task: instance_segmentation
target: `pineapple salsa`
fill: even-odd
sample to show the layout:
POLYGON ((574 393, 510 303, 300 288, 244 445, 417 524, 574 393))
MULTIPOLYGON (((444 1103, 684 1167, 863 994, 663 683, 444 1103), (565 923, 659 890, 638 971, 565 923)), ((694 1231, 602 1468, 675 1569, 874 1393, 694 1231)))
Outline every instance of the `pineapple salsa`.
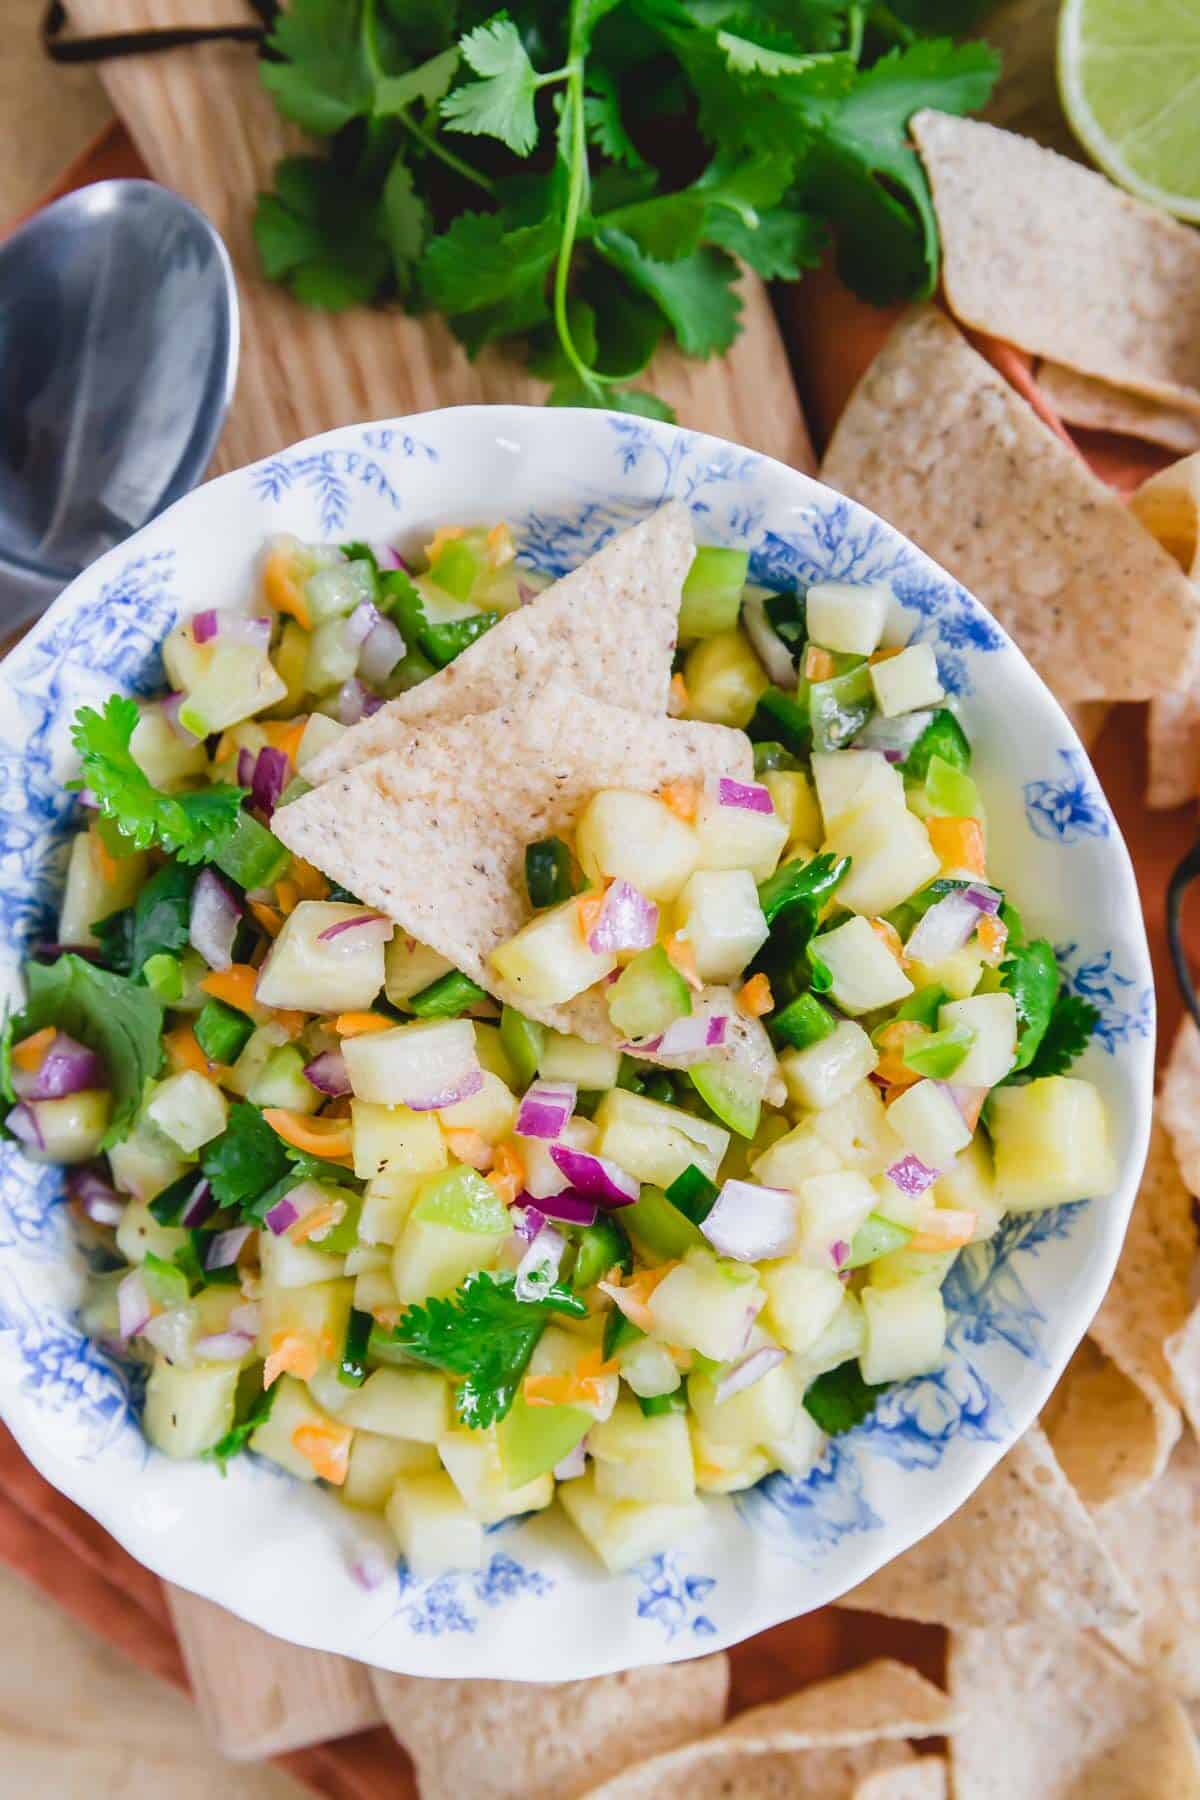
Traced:
MULTIPOLYGON (((825 1439, 865 1418, 882 1388, 934 1368, 945 1347, 942 1283, 960 1251, 994 1233, 1004 1215, 1105 1194, 1115 1181, 1104 1110, 1094 1086, 1067 1073, 1094 1021, 1006 897, 962 724, 944 700, 931 648, 888 644, 888 590, 823 581, 798 594, 750 587, 744 552, 700 548, 662 647, 657 720, 574 694, 574 714, 659 734, 662 778, 596 783, 557 827, 513 842, 514 930, 456 958, 431 948, 348 877, 355 862, 288 851, 332 749, 352 768, 355 734, 429 696, 406 756, 470 739, 472 719, 439 726, 435 684, 476 682, 553 615, 556 591, 523 572, 508 528, 438 530, 417 569, 385 547, 273 544, 251 600, 177 625, 162 650, 171 693, 149 705, 118 697, 75 716, 85 824, 72 842, 58 936, 26 965, 27 1005, 6 1028, 7 1127, 34 1161, 62 1163, 94 1269, 85 1328, 146 1368, 145 1433, 165 1455, 227 1462, 245 1448, 385 1519, 417 1573, 479 1564, 486 1525, 558 1503, 607 1567, 619 1570, 676 1541, 696 1522, 700 1495, 741 1490, 774 1469, 802 1477, 825 1439)), ((565 778, 523 753, 516 723, 512 757, 530 791, 565 778)))

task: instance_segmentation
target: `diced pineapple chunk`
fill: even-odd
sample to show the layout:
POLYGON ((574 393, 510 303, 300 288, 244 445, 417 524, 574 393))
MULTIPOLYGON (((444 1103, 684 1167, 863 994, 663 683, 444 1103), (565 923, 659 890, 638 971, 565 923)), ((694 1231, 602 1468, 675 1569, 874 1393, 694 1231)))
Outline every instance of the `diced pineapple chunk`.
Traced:
POLYGON ((77 834, 71 841, 65 884, 58 925, 58 938, 61 943, 95 946, 98 941, 92 929, 95 923, 130 904, 145 879, 147 862, 144 852, 114 858, 106 853, 93 828, 77 834))
POLYGON ((802 846, 814 852, 823 835, 821 816, 812 784, 807 775, 801 770, 770 770, 761 779, 770 792, 775 811, 787 826, 787 847, 802 846))
POLYGON ((791 1101, 814 1111, 831 1106, 846 1095, 876 1068, 878 1055, 866 1032, 851 1020, 840 1021, 829 1036, 803 1049, 790 1048, 781 1055, 779 1064, 791 1101))
POLYGON ((934 1369, 940 1361, 945 1346, 946 1318, 940 1290, 932 1285, 911 1283, 886 1289, 868 1285, 860 1294, 866 1322, 866 1338, 861 1360, 863 1378, 869 1385, 905 1380, 934 1369))
POLYGON ((743 1491, 755 1485, 770 1470, 771 1460, 766 1450, 756 1445, 730 1444, 711 1438, 693 1417, 689 1423, 698 1491, 709 1493, 729 1493, 743 1491))
POLYGON ((465 1430, 448 1432, 440 1438, 437 1448, 441 1461, 470 1513, 484 1525, 493 1524, 504 1518, 545 1509, 553 1502, 555 1486, 553 1475, 548 1471, 518 1488, 510 1486, 493 1427, 486 1430, 465 1430))
POLYGON ((172 1458, 184 1459, 197 1457, 217 1443, 233 1425, 239 1363, 205 1364, 186 1369, 157 1356, 147 1384, 143 1421, 146 1436, 155 1447, 172 1458))
POLYGON ((869 917, 886 914, 939 874, 940 860, 933 849, 925 825, 910 812, 888 798, 850 810, 829 827, 825 849, 835 855, 851 857, 851 867, 838 889, 837 900, 848 909, 869 917))
POLYGON ((413 1574, 421 1578, 439 1575, 450 1569, 475 1569, 483 1565, 483 1524, 469 1512, 448 1474, 439 1473, 403 1475, 398 1479, 385 1508, 386 1517, 413 1574))
POLYGON ((328 1361, 341 1351, 349 1318, 355 1283, 351 1279, 339 1278, 294 1289, 264 1286, 260 1307, 259 1351, 264 1357, 270 1353, 279 1338, 294 1336, 312 1345, 318 1361, 328 1361))
POLYGON ((785 1188, 795 1192, 803 1179, 810 1175, 837 1171, 841 1165, 836 1152, 817 1134, 814 1118, 806 1118, 772 1144, 752 1162, 751 1167, 754 1179, 764 1185, 785 1188))
POLYGON ((995 1233, 1004 1214, 1004 1198, 997 1190, 994 1179, 991 1156, 985 1134, 977 1132, 969 1144, 954 1158, 925 1196, 937 1206, 974 1213, 976 1222, 972 1242, 982 1241, 995 1233))
POLYGON ((645 1417, 635 1400, 620 1400, 609 1419, 592 1427, 588 1435, 588 1447, 596 1463, 595 1486, 598 1497, 616 1501, 686 1502, 695 1494, 695 1480, 686 1416, 682 1412, 645 1417))
POLYGON ((405 1002, 453 969, 453 964, 437 952, 398 930, 387 945, 385 956, 385 993, 394 1006, 403 1008, 405 1002))
POLYGON ((449 1383, 443 1375, 433 1370, 384 1367, 372 1372, 360 1388, 347 1390, 349 1397, 340 1410, 340 1415, 352 1425, 379 1435, 434 1445, 448 1429, 451 1416, 451 1396, 449 1383))
POLYGON ((446 1167, 449 1159, 444 1138, 435 1113, 416 1113, 403 1106, 390 1107, 356 1099, 351 1106, 352 1132, 355 1173, 358 1178, 369 1180, 381 1175, 422 1174, 435 1172, 446 1167))
POLYGON ((640 1181, 667 1188, 692 1162, 713 1180, 729 1147, 730 1133, 723 1128, 679 1109, 615 1087, 606 1094, 594 1116, 599 1131, 595 1153, 613 1161, 640 1181))
POLYGON ((695 821, 695 832, 699 847, 698 866, 703 869, 728 869, 751 870, 761 880, 773 872, 788 836, 788 824, 773 811, 763 812, 722 801, 723 783, 718 779, 706 782, 699 799, 695 821))
POLYGON ((771 684, 747 637, 740 629, 734 628, 701 640, 687 655, 683 672, 687 695, 687 717, 743 728, 749 723, 760 697, 771 684))
POLYGON ((981 948, 968 945, 934 965, 910 959, 908 973, 917 989, 932 986, 944 988, 951 1000, 965 999, 975 992, 986 964, 984 953, 981 948))
POLYGON ((873 1288, 911 1287, 917 1284, 939 1289, 960 1253, 956 1249, 932 1252, 914 1251, 906 1247, 888 1253, 872 1261, 867 1268, 868 1283, 873 1288))
POLYGON ((618 1048, 592 1043, 573 1035, 547 1030, 538 1063, 538 1073, 547 1080, 573 1081, 583 1090, 604 1090, 615 1086, 619 1075, 621 1054, 618 1048))
POLYGON ((726 983, 738 977, 766 941, 769 932, 759 903, 756 882, 748 867, 701 870, 691 876, 681 893, 676 912, 676 932, 692 946, 698 976, 705 982, 726 983))
POLYGON ((850 1242, 874 1207, 875 1191, 865 1175, 847 1169, 838 1173, 813 1176, 802 1181, 799 1188, 800 1214, 795 1254, 816 1268, 841 1268, 848 1258, 850 1242))
MULTIPOLYGON (((550 1375, 557 1376, 573 1374, 588 1349, 588 1340, 558 1325, 551 1324, 546 1327, 533 1351, 528 1367, 528 1373, 533 1376, 550 1375)), ((615 1373, 590 1378, 590 1386, 593 1397, 589 1400, 580 1399, 572 1403, 573 1407, 589 1414, 597 1421, 608 1419, 618 1399, 620 1377, 615 1373)), ((597 1346, 599 1341, 596 1336, 592 1341, 597 1346)), ((549 1412, 551 1408, 533 1409, 549 1412)))
MULTIPOLYGON (((309 764, 327 749, 331 748, 344 735, 346 728, 337 721, 321 713, 314 712, 310 715, 301 737, 296 756, 297 774, 304 775, 309 764)), ((285 642, 294 647, 294 653, 300 665, 299 678, 302 688, 303 676, 303 662, 307 655, 308 641, 307 635, 300 632, 293 633, 288 625, 284 627, 285 642)), ((276 658, 280 672, 289 682, 289 698, 292 685, 281 648, 276 658)))
POLYGON ((455 1088, 456 1081, 463 1075, 478 1073, 473 1024, 468 1018, 420 1020, 385 1031, 375 1031, 344 1039, 342 1053, 353 1094, 359 1099, 388 1106, 403 1105, 409 1097, 421 1099, 418 1089, 423 1087, 431 1099, 455 1088))
POLYGON ((820 1456, 825 1444, 824 1434, 803 1405, 798 1405, 792 1427, 786 1437, 771 1440, 764 1447, 773 1465, 795 1479, 803 1478, 808 1474, 820 1456))
MULTIPOLYGON (((309 1242, 296 1242, 285 1233, 278 1236, 268 1228, 260 1232, 259 1247, 264 1281, 269 1285, 282 1288, 298 1288, 335 1279, 343 1274, 343 1259, 321 1250, 309 1242)), ((345 1204, 345 1192, 333 1186, 305 1181, 289 1195, 294 1204, 297 1194, 305 1206, 312 1200, 315 1206, 345 1204)))
POLYGON ((129 745, 130 754, 153 785, 169 790, 182 781, 205 775, 209 766, 204 740, 180 735, 169 722, 161 703, 143 705, 129 745))
POLYGON ((855 917, 813 939, 812 952, 824 962, 832 977, 832 996, 844 1012, 857 1015, 895 1003, 913 993, 913 987, 897 958, 864 917, 855 917))
POLYGON ((489 1070, 482 1070, 483 1085, 475 1095, 440 1110, 439 1117, 445 1130, 475 1130, 492 1145, 511 1135, 515 1125, 518 1109, 517 1099, 503 1081, 489 1070))
POLYGON ((302 1481, 313 1482, 318 1478, 318 1472, 312 1461, 297 1447, 295 1436, 306 1429, 337 1430, 336 1422, 318 1406, 303 1383, 285 1375, 278 1379, 273 1403, 268 1418, 254 1430, 249 1441, 251 1450, 270 1459, 302 1481))
POLYGON ((261 969, 256 986, 256 999, 265 1006, 329 1013, 369 1009, 384 984, 384 945, 390 932, 373 925, 340 932, 335 938, 322 940, 321 934, 341 922, 362 917, 369 909, 348 903, 302 900, 285 920, 261 969))
POLYGON ((813 642, 831 651, 850 655, 869 656, 878 648, 893 598, 891 587, 884 583, 854 583, 836 580, 816 582, 807 590, 807 633, 813 642))
POLYGON ((605 977, 617 966, 614 954, 593 952, 584 936, 578 902, 573 899, 539 913, 514 936, 491 953, 492 967, 523 1001, 537 1005, 553 1005, 567 1001, 605 977))
POLYGON ((789 1351, 803 1353, 809 1351, 829 1325, 841 1307, 844 1291, 842 1283, 832 1267, 815 1268, 796 1256, 762 1265, 760 1272, 767 1295, 767 1304, 760 1318, 765 1328, 789 1351))
POLYGON ((845 1292, 841 1306, 820 1336, 803 1355, 796 1358, 795 1375, 801 1393, 818 1376, 860 1355, 865 1339, 865 1319, 860 1300, 850 1292, 845 1292))
POLYGON ((685 1259, 656 1286, 646 1304, 654 1336, 667 1343, 692 1348, 716 1362, 727 1362, 739 1354, 765 1296, 753 1267, 721 1261, 702 1250, 690 1250, 685 1259))
POLYGON ((583 1477, 560 1486, 558 1493, 562 1508, 611 1573, 620 1573, 662 1551, 675 1548, 702 1525, 705 1513, 697 1500, 682 1504, 646 1503, 605 1500, 596 1490, 594 1469, 583 1477))
POLYGON ((452 1292, 469 1273, 489 1265, 511 1230, 506 1210, 491 1187, 474 1170, 459 1167, 428 1179, 422 1187, 393 1254, 392 1276, 399 1299, 411 1302, 452 1292))
POLYGON ((948 1003, 939 1009, 939 1027, 943 1029, 961 1025, 975 1033, 975 1039, 964 1060, 954 1072, 953 1081, 969 1087, 991 1088, 999 1084, 1012 1068, 1016 1056, 1017 1018, 1015 1001, 1009 992, 995 992, 948 1003))
POLYGON ((1005 1211, 1028 1211, 1112 1193, 1118 1172, 1110 1144, 1107 1114, 1098 1090, 1087 1080, 1057 1076, 997 1089, 989 1104, 989 1124, 995 1155, 995 1184, 1005 1211))
POLYGON ((972 1134, 948 1090, 938 1082, 921 1080, 903 1092, 887 1108, 888 1121, 905 1148, 915 1154, 927 1167, 939 1170, 945 1169, 970 1140, 972 1134))
POLYGON ((811 761, 818 800, 826 834, 846 814, 876 800, 888 801, 899 809, 904 805, 903 780, 898 770, 889 764, 880 751, 848 751, 814 752, 811 761))
POLYGON ((622 1377, 629 1388, 638 1396, 652 1398, 675 1392, 680 1388, 682 1378, 678 1366, 664 1345, 651 1338, 643 1336, 621 1346, 617 1352, 622 1377))
POLYGON ((670 901, 676 897, 700 860, 696 833, 656 796, 625 790, 601 790, 587 803, 576 827, 576 848, 583 869, 591 880, 625 879, 653 901, 670 901))
POLYGON ((147 1203, 184 1174, 187 1163, 177 1146, 149 1123, 142 1114, 130 1134, 120 1143, 110 1147, 108 1155, 114 1183, 119 1190, 147 1203))
POLYGON ((408 1172, 379 1174, 368 1182, 359 1219, 359 1239, 363 1244, 386 1246, 397 1242, 421 1184, 421 1174, 408 1172))
POLYGON ((187 1232, 180 1228, 161 1225, 149 1210, 148 1201, 132 1197, 125 1207, 116 1230, 116 1245, 121 1255, 131 1264, 141 1264, 150 1252, 167 1262, 172 1261, 177 1250, 188 1242, 187 1232))
POLYGON ((194 1070, 184 1070, 158 1083, 145 1107, 145 1113, 150 1122, 169 1137, 186 1154, 193 1153, 224 1130, 227 1116, 227 1102, 217 1085, 194 1070))
POLYGON ((810 1116, 814 1132, 834 1151, 839 1167, 870 1176, 880 1172, 901 1153, 902 1147, 889 1122, 889 1116, 877 1087, 868 1080, 863 1080, 838 1102, 810 1116))
POLYGON ((882 715, 889 717, 940 704, 944 696, 935 654, 931 644, 920 643, 911 645, 895 656, 872 665, 870 673, 877 706, 882 715))
POLYGON ((791 1367, 785 1362, 778 1363, 752 1384, 722 1401, 717 1398, 720 1376, 709 1372, 694 1374, 689 1379, 689 1405, 709 1441, 748 1448, 788 1434, 792 1427, 799 1398, 791 1367))
POLYGON ((414 1442, 361 1430, 356 1431, 351 1447, 348 1472, 340 1497, 350 1506, 382 1512, 398 1479, 404 1475, 440 1473, 441 1465, 434 1445, 414 1442))

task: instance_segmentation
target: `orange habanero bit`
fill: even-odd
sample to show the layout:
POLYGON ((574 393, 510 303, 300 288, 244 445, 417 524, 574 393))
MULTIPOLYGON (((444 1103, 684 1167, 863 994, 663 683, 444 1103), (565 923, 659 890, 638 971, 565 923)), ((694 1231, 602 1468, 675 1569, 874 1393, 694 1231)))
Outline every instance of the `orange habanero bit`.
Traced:
POLYGON ((482 1173, 491 1169, 494 1159, 493 1148, 480 1132, 472 1128, 447 1128, 443 1125, 443 1135, 448 1148, 458 1161, 482 1173))
POLYGON ((915 1233, 904 1248, 917 1252, 936 1252, 959 1248, 970 1242, 976 1227, 976 1215, 972 1210, 936 1209, 926 1216, 923 1229, 915 1233))
POLYGON ((263 1375, 263 1388, 270 1388, 279 1375, 286 1372, 295 1375, 298 1379, 307 1380, 315 1373, 320 1361, 317 1348, 309 1337, 304 1333, 281 1331, 273 1334, 270 1340, 270 1351, 264 1362, 263 1375))
POLYGON ((344 1201, 331 1201, 315 1207, 296 1221, 287 1234, 294 1242, 302 1243, 339 1224, 345 1216, 346 1208, 344 1201))
POLYGON ((277 612, 292 615, 305 630, 311 629, 311 618, 303 592, 292 575, 290 560, 285 551, 277 550, 268 557, 263 570, 263 589, 269 603, 277 612))
POLYGON ((338 1015, 332 1021, 333 1030, 341 1037, 353 1037, 392 1028, 395 1021, 370 1011, 349 1011, 338 1015))
POLYGON ((242 1012, 253 1016, 261 1011, 255 998, 258 971, 248 964, 233 963, 227 969, 210 971, 198 984, 202 991, 242 1012))
POLYGON ((963 872, 982 877, 985 873, 985 846, 982 828, 978 820, 968 817, 934 817, 926 821, 930 842, 940 861, 943 872, 963 872))
POLYGON ((504 1204, 509 1205, 514 1203, 524 1188, 525 1174, 524 1164, 518 1151, 512 1143, 502 1143, 494 1149, 492 1168, 485 1178, 504 1204))
POLYGON ((283 926, 283 914, 277 909, 262 902, 248 901, 249 908, 254 918, 270 937, 276 937, 283 926))
POLYGON ((676 934, 670 934, 665 941, 664 948, 667 956, 675 969, 693 990, 699 992, 703 987, 703 983, 698 975, 694 949, 690 943, 676 934))
POLYGON ((461 525, 439 525, 424 550, 427 560, 433 561, 444 545, 465 536, 466 528, 461 525))
POLYGON ((296 883, 290 879, 284 878, 277 881, 275 885, 276 898, 281 912, 286 916, 294 910, 300 899, 300 892, 296 883))
POLYGON ((352 1131, 348 1121, 337 1119, 329 1120, 302 1114, 284 1108, 264 1108, 262 1116, 279 1137, 299 1150, 326 1160, 349 1163, 352 1153, 352 1131))
POLYGON ((903 968, 907 962, 902 941, 895 927, 888 921, 880 917, 876 917, 869 920, 870 929, 903 968))
POLYGON ((1002 956, 1007 943, 1008 929, 1002 920, 995 916, 985 915, 980 919, 977 929, 978 942, 987 960, 994 963, 1002 956))
POLYGON ((879 648, 868 657, 868 664, 877 665, 898 656, 901 652, 901 646, 879 648))
POLYGON ((806 651, 803 675, 809 682, 820 682, 833 678, 836 672, 836 666, 832 654, 823 648, 810 644, 806 651))
POLYGON ((118 874, 118 861, 111 853, 97 830, 93 827, 89 832, 89 836, 94 863, 103 880, 110 883, 116 879, 118 874))
POLYGON ((299 746, 309 721, 307 714, 299 718, 286 720, 265 720, 261 722, 261 727, 270 746, 281 750, 288 756, 294 767, 299 746))
POLYGON ((691 822, 696 816, 699 799, 699 784, 694 781, 686 779, 678 779, 667 782, 660 791, 660 797, 669 810, 684 822, 691 822))
POLYGON ((756 1018, 763 1016, 773 1010, 774 1000, 768 977, 763 973, 759 972, 746 981, 738 991, 736 997, 738 1007, 747 1016, 756 1018))
POLYGON ((47 1026, 25 1038, 13 1046, 11 1053, 11 1061, 16 1068, 24 1072, 34 1072, 39 1068, 57 1033, 55 1027, 47 1026))
POLYGON ((290 867, 290 877, 295 883, 303 899, 323 900, 327 898, 330 891, 329 883, 324 875, 304 859, 293 855, 290 867))
POLYGON ((586 942, 598 923, 604 904, 605 892, 591 890, 579 896, 576 902, 578 927, 581 936, 586 942))
POLYGON ((912 1087, 921 1078, 917 1071, 909 1067, 903 1060, 904 1048, 929 1035, 927 1028, 915 1020, 895 1020, 882 1028, 873 1040, 879 1053, 879 1059, 873 1074, 894 1088, 912 1087))
POLYGON ((309 1462, 319 1477, 338 1487, 345 1482, 349 1465, 349 1456, 353 1433, 350 1426, 331 1423, 300 1424, 291 1433, 292 1447, 309 1462))
POLYGON ((207 1059, 195 1036, 193 1027, 189 1024, 182 1023, 163 1034, 163 1046, 172 1072, 193 1071, 209 1077, 216 1066, 207 1059))

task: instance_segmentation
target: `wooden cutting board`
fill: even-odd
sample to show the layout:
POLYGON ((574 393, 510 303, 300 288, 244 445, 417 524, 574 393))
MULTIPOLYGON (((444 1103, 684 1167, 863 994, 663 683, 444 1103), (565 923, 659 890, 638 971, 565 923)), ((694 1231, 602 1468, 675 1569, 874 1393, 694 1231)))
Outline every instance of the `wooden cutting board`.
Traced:
MULTIPOLYGON (((233 469, 332 426, 456 404, 542 401, 545 388, 518 363, 490 350, 471 363, 441 320, 365 310, 334 316, 301 307, 260 275, 250 227, 254 196, 271 182, 274 163, 301 141, 279 118, 259 82, 255 55, 243 46, 220 44, 110 62, 101 71, 111 98, 151 173, 198 205, 224 236, 237 272, 242 313, 241 365, 233 407, 214 462, 214 473, 233 469)), ((232 1757, 257 1757, 346 1734, 378 1721, 379 1713, 364 1669, 350 1661, 288 1646, 189 1594, 170 1588, 171 1607, 198 1703, 218 1744, 232 1757)), ((767 291, 750 275, 742 283, 744 332, 726 358, 701 364, 664 349, 652 364, 648 382, 675 407, 681 423, 727 437, 812 473, 816 463, 767 291)), ((72 0, 71 17, 80 32, 109 32, 166 26, 253 22, 241 0, 72 0)))

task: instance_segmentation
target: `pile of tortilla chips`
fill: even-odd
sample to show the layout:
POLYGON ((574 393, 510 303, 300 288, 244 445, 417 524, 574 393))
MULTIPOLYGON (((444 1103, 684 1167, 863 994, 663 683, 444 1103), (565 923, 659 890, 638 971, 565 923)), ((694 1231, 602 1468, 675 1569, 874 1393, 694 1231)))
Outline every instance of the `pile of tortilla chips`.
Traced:
POLYGON ((942 302, 903 317, 852 393, 827 449, 821 475, 889 519, 959 578, 997 616, 1070 712, 1086 742, 1098 733, 1112 700, 1149 700, 1150 806, 1171 806, 1196 797, 1200 781, 1200 234, 1119 191, 1102 176, 1021 136, 981 123, 926 111, 913 119, 912 133, 930 181, 944 252, 942 302), (1172 457, 1184 457, 1136 487, 1147 471, 1172 457))

